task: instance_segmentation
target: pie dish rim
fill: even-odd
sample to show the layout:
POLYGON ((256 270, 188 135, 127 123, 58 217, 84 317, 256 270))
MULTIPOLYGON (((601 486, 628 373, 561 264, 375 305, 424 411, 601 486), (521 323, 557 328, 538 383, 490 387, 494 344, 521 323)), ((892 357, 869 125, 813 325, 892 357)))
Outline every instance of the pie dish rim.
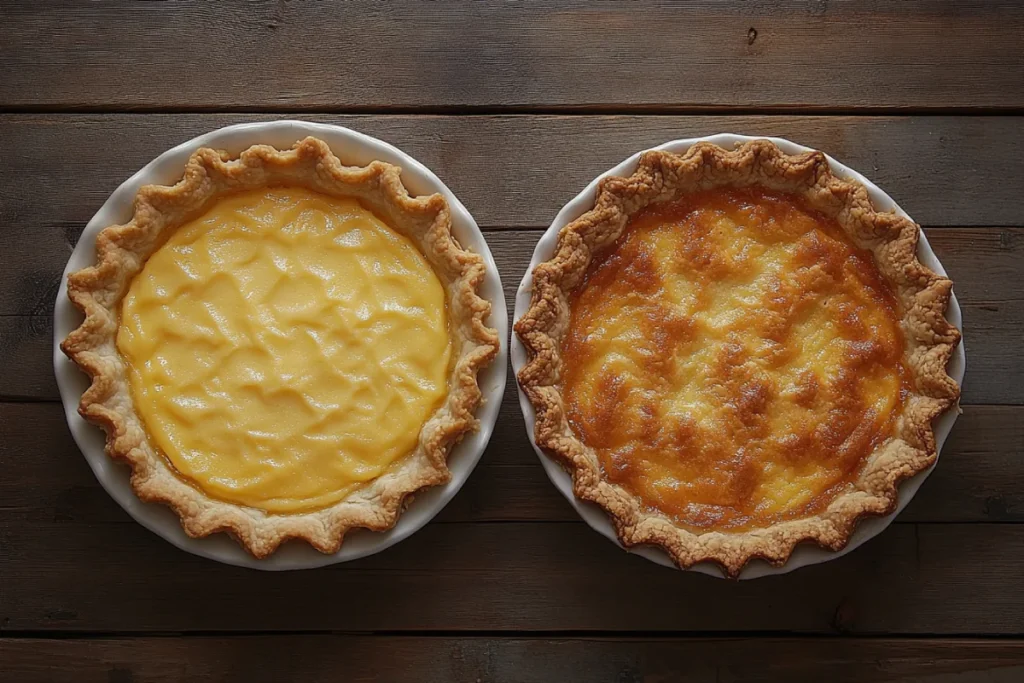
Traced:
MULTIPOLYGON (((597 177, 561 209, 550 226, 538 242, 530 265, 517 291, 514 319, 518 322, 530 306, 533 271, 537 264, 548 260, 554 253, 559 233, 563 227, 593 208, 599 183, 608 176, 625 177, 634 173, 643 152, 661 150, 682 154, 697 143, 708 142, 729 150, 753 140, 767 140, 788 155, 817 151, 778 137, 722 134, 675 140, 635 154, 597 177)), ((754 558, 738 573, 741 579, 784 573, 800 567, 841 557, 884 530, 906 505, 934 467, 934 463, 909 479, 904 479, 899 486, 896 509, 883 516, 862 517, 841 550, 829 550, 807 543, 800 543, 783 563, 776 565, 754 558)), ((662 565, 676 567, 669 555, 656 545, 639 545, 627 548, 622 544, 608 514, 596 504, 580 500, 574 495, 572 480, 559 461, 538 446, 534 437, 535 414, 533 405, 517 381, 517 388, 529 438, 551 481, 591 527, 620 546, 662 565)), ((912 220, 885 192, 861 174, 845 166, 826 154, 825 158, 833 174, 841 178, 855 180, 866 188, 877 211, 894 211, 901 217, 912 220)), ((954 405, 933 421, 936 443, 935 461, 958 413, 958 404, 954 405)), ((917 258, 927 267, 945 277, 945 271, 932 251, 923 232, 919 231, 917 258)), ((962 385, 965 357, 962 340, 953 351, 947 373, 958 383, 962 385)), ((510 347, 513 371, 518 375, 528 360, 525 347, 517 334, 513 334, 510 347)), ((954 294, 950 298, 945 318, 959 331, 962 325, 959 307, 954 294)), ((727 575, 715 562, 703 561, 686 569, 720 577, 727 575)))
POLYGON ((54 364, 71 432, 104 488, 139 522, 185 550, 226 563, 275 570, 313 567, 354 559, 382 550, 418 530, 450 500, 465 481, 482 454, 493 429, 505 383, 505 369, 507 316, 497 270, 482 234, 465 208, 435 175, 410 156, 375 138, 339 126, 298 121, 278 121, 228 126, 194 138, 158 156, 116 190, 89 223, 70 258, 58 294, 54 330, 54 364), (127 469, 116 464, 103 451, 102 432, 77 415, 77 405, 88 380, 58 347, 70 329, 77 328, 82 318, 66 296, 67 274, 95 263, 94 237, 105 227, 128 222, 137 190, 146 184, 169 185, 181 178, 187 160, 201 146, 228 150, 232 158, 255 144, 268 144, 281 150, 310 135, 327 141, 332 152, 346 164, 363 165, 374 159, 401 166, 401 183, 417 196, 439 192, 446 198, 456 238, 483 259, 486 280, 479 289, 492 308, 486 325, 496 333, 498 350, 478 381, 484 400, 475 413, 481 426, 454 449, 447 460, 452 473, 450 481, 418 493, 392 529, 378 533, 350 531, 338 550, 324 555, 303 543, 288 543, 264 559, 257 559, 223 533, 196 539, 185 534, 176 514, 162 506, 144 503, 127 484, 127 469), (90 434, 99 437, 99 457, 96 440, 90 434))

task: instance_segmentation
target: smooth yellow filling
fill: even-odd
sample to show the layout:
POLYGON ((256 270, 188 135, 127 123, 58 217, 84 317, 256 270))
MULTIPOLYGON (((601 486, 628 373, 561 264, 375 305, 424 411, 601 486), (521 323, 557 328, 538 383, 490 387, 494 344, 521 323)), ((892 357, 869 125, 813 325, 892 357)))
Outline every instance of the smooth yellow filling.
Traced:
POLYGON ((124 298, 117 347, 127 363, 134 402, 153 441, 181 475, 215 497, 273 512, 294 512, 325 507, 340 500, 414 450, 422 426, 446 397, 450 346, 444 288, 419 249, 354 200, 333 198, 300 188, 270 188, 226 197, 197 219, 179 228, 149 259, 124 298))

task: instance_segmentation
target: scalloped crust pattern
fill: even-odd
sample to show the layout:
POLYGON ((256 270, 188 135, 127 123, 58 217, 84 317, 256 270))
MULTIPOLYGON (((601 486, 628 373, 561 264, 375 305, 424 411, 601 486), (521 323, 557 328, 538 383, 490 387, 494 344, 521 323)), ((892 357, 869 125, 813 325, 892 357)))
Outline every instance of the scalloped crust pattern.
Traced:
POLYGON ((530 307, 514 326, 527 351, 528 361, 517 377, 536 412, 535 440, 571 473, 576 497, 598 504, 609 514, 621 543, 628 547, 644 543, 662 547, 682 569, 704 560, 716 562, 734 578, 752 558, 761 558, 778 567, 785 563, 799 542, 810 541, 830 550, 841 550, 848 542, 860 517, 885 514, 896 508, 898 483, 931 466, 937 457, 932 421, 958 402, 959 386, 946 372, 947 363, 960 340, 960 332, 944 318, 953 283, 922 265, 915 256, 920 232, 918 225, 897 215, 874 210, 864 185, 834 175, 824 154, 817 152, 789 156, 768 140, 753 140, 730 151, 709 143, 698 143, 681 155, 663 151, 644 152, 634 173, 628 177, 608 177, 599 184, 593 208, 561 229, 553 257, 535 266, 530 307), (691 192, 714 187, 756 186, 800 195, 815 209, 836 220, 855 245, 871 252, 882 275, 900 303, 906 346, 904 358, 913 384, 891 436, 868 456, 851 489, 839 495, 819 514, 746 531, 694 533, 679 527, 663 514, 649 509, 632 493, 604 478, 596 453, 577 438, 567 419, 560 383, 563 361, 559 353, 569 322, 569 295, 583 278, 595 254, 612 247, 634 215, 649 205, 671 201, 691 192))
POLYGON ((441 194, 412 198, 400 180, 401 168, 378 160, 364 167, 345 167, 322 140, 308 136, 286 151, 263 145, 250 146, 235 159, 225 152, 203 147, 190 156, 182 180, 171 186, 145 185, 136 195, 131 222, 104 228, 96 239, 96 264, 68 275, 69 297, 86 317, 60 347, 92 379, 78 409, 84 418, 105 430, 107 455, 130 465, 132 487, 141 500, 168 504, 179 516, 186 532, 194 538, 227 531, 258 559, 270 555, 288 538, 304 539, 322 553, 337 552, 348 529, 361 528, 383 531, 393 527, 413 492, 449 481, 447 457, 453 445, 478 425, 474 413, 482 398, 476 375, 494 359, 500 346, 496 331, 485 324, 492 306, 478 294, 486 270, 481 256, 463 249, 452 236, 449 206, 441 194), (453 343, 448 396, 422 427, 416 449, 374 480, 328 508, 299 514, 275 514, 214 499, 176 475, 167 460, 153 447, 132 402, 125 365, 115 346, 121 301, 133 277, 176 228, 198 216, 225 194, 274 185, 298 185, 330 196, 356 198, 422 250, 446 290, 453 343))

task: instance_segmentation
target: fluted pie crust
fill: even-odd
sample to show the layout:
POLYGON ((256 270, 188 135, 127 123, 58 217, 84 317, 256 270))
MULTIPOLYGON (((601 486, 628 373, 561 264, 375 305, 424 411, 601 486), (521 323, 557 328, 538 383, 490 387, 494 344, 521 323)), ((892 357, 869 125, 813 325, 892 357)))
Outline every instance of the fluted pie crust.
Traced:
POLYGON ((411 197, 400 179, 401 168, 377 160, 362 168, 344 166, 324 142, 310 136, 284 151, 260 144, 249 148, 236 157, 205 147, 190 157, 182 179, 173 186, 147 185, 138 191, 131 222, 102 229, 96 240, 96 264, 68 276, 68 294, 86 318, 61 345, 62 350, 91 377, 91 385, 83 395, 79 410, 83 417, 105 429, 107 454, 132 466, 131 483, 139 499, 167 504, 177 513, 186 532, 194 538, 227 531, 258 559, 271 555, 286 539, 301 538, 323 553, 337 552, 348 529, 365 528, 380 531, 393 527, 413 492, 450 480, 447 457, 453 445, 479 425, 474 414, 482 398, 476 375, 495 358, 500 345, 496 331, 485 324, 492 306, 478 292, 486 274, 483 257, 463 249, 452 236, 449 206, 441 194, 411 197), (125 364, 116 347, 120 304, 134 276, 175 229, 198 216, 227 194, 270 186, 297 186, 335 197, 355 198, 410 240, 424 254, 446 291, 452 349, 448 393, 441 405, 422 426, 415 451, 337 503, 320 510, 291 514, 275 514, 217 499, 183 480, 151 443, 142 420, 134 408, 125 364))
POLYGON ((835 176, 822 152, 788 155, 768 140, 755 140, 731 150, 700 142, 681 155, 663 151, 644 152, 634 173, 628 177, 608 177, 599 184, 593 208, 561 229, 554 255, 534 268, 531 306, 514 326, 529 356, 517 379, 536 411, 535 441, 571 473, 575 497, 598 504, 608 513, 624 547, 649 544, 663 548, 678 566, 685 568, 702 561, 715 561, 731 576, 737 576, 750 559, 761 558, 778 567, 785 563, 798 543, 808 540, 833 551, 846 546, 860 517, 887 514, 896 508, 898 483, 930 467, 937 457, 932 421, 957 403, 960 387, 946 372, 947 363, 959 342, 961 333, 944 318, 953 283, 922 265, 916 255, 920 227, 894 213, 876 212, 862 184, 835 176), (740 531, 685 529, 605 475, 595 451, 583 443, 568 419, 561 350, 569 330, 571 294, 583 282, 589 266, 621 236, 631 218, 649 206, 673 201, 694 192, 722 187, 760 187, 797 196, 815 210, 836 221, 855 246, 869 250, 886 285, 892 289, 902 315, 901 326, 906 344, 903 361, 909 372, 909 388, 891 436, 872 451, 849 487, 816 514, 740 531))

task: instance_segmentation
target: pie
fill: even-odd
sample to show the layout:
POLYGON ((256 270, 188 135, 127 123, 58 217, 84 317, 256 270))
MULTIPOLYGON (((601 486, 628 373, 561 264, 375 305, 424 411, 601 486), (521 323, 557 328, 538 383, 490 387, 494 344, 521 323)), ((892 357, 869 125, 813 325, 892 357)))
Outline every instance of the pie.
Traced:
POLYGON ((326 554, 337 550, 349 528, 391 529, 413 492, 448 481, 447 456, 452 446, 478 425, 474 413, 482 398, 476 374, 496 357, 498 334, 486 324, 491 304, 478 293, 486 272, 483 258, 462 248, 452 236, 449 206, 441 194, 412 198, 400 180, 400 168, 377 160, 364 167, 345 167, 325 143, 310 136, 284 152, 268 146, 252 146, 236 158, 206 147, 193 153, 178 184, 140 189, 131 222, 106 228, 98 235, 96 264, 68 276, 68 293, 86 319, 60 346, 93 380, 81 399, 80 414, 106 431, 107 454, 132 466, 131 484, 140 499, 169 504, 193 538, 227 531, 257 558, 267 557, 285 540, 299 537, 326 554))
POLYGON ((576 497, 600 505, 609 515, 624 546, 660 545, 681 568, 711 560, 735 577, 753 557, 780 566, 804 540, 834 551, 846 546, 859 518, 893 511, 899 482, 928 468, 937 457, 932 420, 956 404, 960 389, 945 369, 961 333, 944 318, 953 283, 923 266, 916 255, 920 227, 896 214, 876 211, 861 183, 835 176, 822 152, 788 156, 770 141, 757 140, 730 150, 702 142, 681 155, 662 151, 646 152, 632 176, 605 178, 598 187, 594 208, 561 229, 554 255, 534 268, 531 306, 514 326, 529 355, 517 378, 536 411, 535 440, 571 473, 576 497))

